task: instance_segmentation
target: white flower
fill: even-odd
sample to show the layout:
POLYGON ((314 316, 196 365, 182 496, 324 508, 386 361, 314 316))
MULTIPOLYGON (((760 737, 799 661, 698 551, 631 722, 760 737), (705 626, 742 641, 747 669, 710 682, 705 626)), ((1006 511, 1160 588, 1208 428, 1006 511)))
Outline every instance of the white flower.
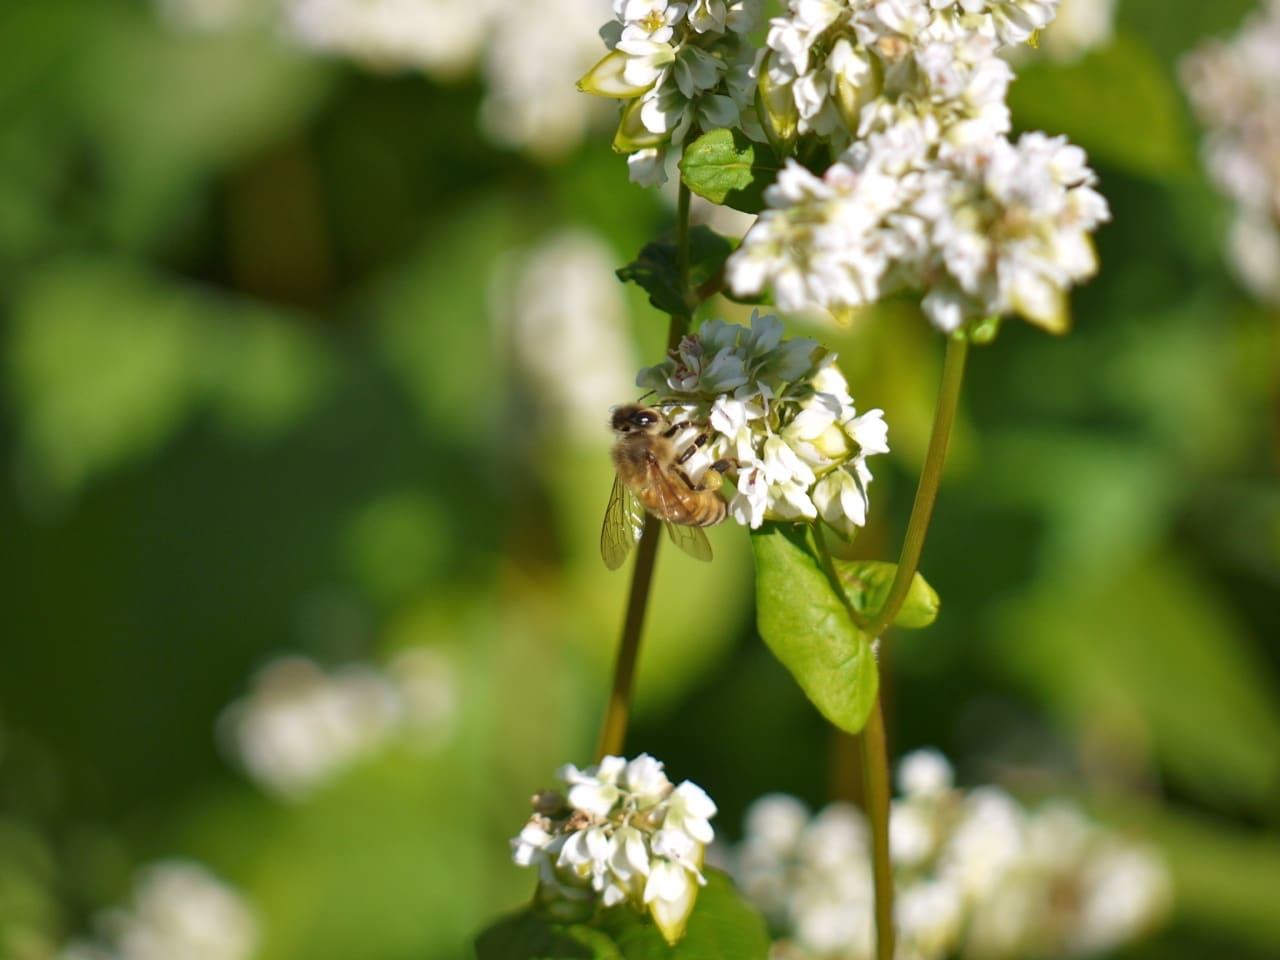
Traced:
POLYGON ((253 912, 241 895, 200 865, 192 862, 172 860, 152 864, 140 873, 130 906, 103 913, 98 926, 105 931, 108 944, 75 944, 61 955, 66 960, 75 957, 100 957, 124 960, 173 960, 180 957, 195 960, 250 960, 257 948, 258 924, 253 912))
POLYGON ((897 771, 897 781, 899 790, 907 797, 929 797, 940 796, 952 788, 954 775, 951 765, 944 755, 936 749, 919 749, 904 756, 899 763, 897 771))
POLYGON ((613 755, 584 770, 568 763, 557 774, 567 787, 566 793, 544 792, 533 797, 533 815, 511 844, 513 861, 518 865, 539 867, 539 901, 552 910, 566 913, 584 902, 584 891, 607 908, 626 902, 648 911, 668 942, 678 941, 695 901, 698 887, 706 882, 701 871, 705 847, 715 837, 709 822, 717 808, 704 791, 688 780, 674 788, 658 760, 643 754, 630 761, 613 755))
POLYGON ((755 52, 744 35, 751 29, 763 0, 698 0, 690 4, 639 0, 614 4, 615 20, 602 31, 610 51, 577 84, 583 92, 626 100, 614 143, 616 149, 630 153, 631 180, 644 185, 660 185, 666 179, 657 162, 667 145, 682 145, 692 133, 735 126, 762 139, 764 134, 754 116, 755 86, 749 75, 755 52))
POLYGON ((383 744, 405 718, 405 705, 396 687, 379 670, 361 665, 351 665, 329 672, 303 657, 284 657, 268 665, 254 677, 250 693, 227 708, 219 722, 240 762, 253 779, 272 792, 288 798, 300 798, 361 756, 383 744))
POLYGON ((805 338, 785 339, 779 319, 754 312, 750 329, 718 320, 706 321, 696 334, 685 338, 667 362, 641 371, 636 384, 654 392, 658 402, 681 406, 684 418, 710 428, 711 434, 690 473, 697 476, 705 466, 723 459, 736 487, 729 504, 729 515, 738 523, 757 529, 765 520, 823 519, 847 537, 867 521, 866 487, 872 478, 865 457, 887 450, 885 427, 879 410, 858 416, 834 355, 823 353, 814 341, 805 338))
MULTIPOLYGON (((893 802, 890 820, 899 960, 944 960, 949 957, 1032 957, 1074 955, 1114 950, 1153 926, 1169 907, 1169 881, 1163 865, 1151 851, 1124 841, 1060 801, 1030 812, 1002 791, 987 786, 966 794, 950 786, 951 768, 937 751, 920 751, 902 760, 898 780, 911 786, 911 795, 893 802)), ((811 819, 799 800, 771 794, 749 807, 743 840, 733 859, 740 889, 766 916, 786 947, 776 956, 870 960, 874 955, 874 898, 868 830, 862 812, 847 804, 833 803, 811 819)))
POLYGON ((1233 269, 1253 294, 1272 303, 1280 303, 1280 107, 1280 5, 1273 2, 1247 19, 1237 35, 1227 41, 1207 41, 1186 57, 1180 65, 1182 84, 1207 134, 1202 147, 1202 160, 1211 179, 1235 204, 1235 216, 1228 232, 1226 253, 1233 269))

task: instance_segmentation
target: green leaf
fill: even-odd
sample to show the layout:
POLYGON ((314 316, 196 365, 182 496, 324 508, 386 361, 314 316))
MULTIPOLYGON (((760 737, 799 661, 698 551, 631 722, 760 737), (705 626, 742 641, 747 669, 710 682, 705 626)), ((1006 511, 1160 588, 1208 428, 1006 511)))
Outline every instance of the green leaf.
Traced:
POLYGON ((622 954, 607 933, 582 924, 567 925, 554 922, 531 906, 498 920, 475 939, 476 960, 551 960, 555 958, 581 958, 585 960, 622 960, 622 954))
POLYGON ((708 884, 700 891, 683 939, 673 946, 668 946, 656 926, 627 906, 620 906, 604 913, 602 922, 626 960, 764 960, 769 954, 770 940, 763 918, 741 896, 728 876, 714 869, 705 869, 708 884))
MULTIPOLYGON (((686 314, 691 306, 685 301, 677 279, 677 249, 675 239, 664 238, 645 245, 633 262, 615 272, 622 282, 634 282, 648 292, 650 304, 667 314, 686 314)), ((689 278, 690 288, 697 289, 717 275, 732 249, 731 241, 700 224, 690 230, 690 257, 689 278)))
POLYGON ((759 632, 773 653, 787 668, 824 717, 841 729, 854 734, 863 729, 878 691, 878 673, 868 637, 860 629, 817 559, 810 526, 790 524, 767 524, 751 536, 756 567, 757 617, 759 632))
POLYGON ((751 142, 740 130, 721 129, 705 134, 686 147, 679 165, 684 183, 695 193, 717 204, 724 204, 747 213, 759 213, 764 207, 763 190, 776 179, 779 165, 768 146, 751 142))
MULTIPOLYGON (((847 597, 857 613, 868 622, 874 619, 884 605, 897 570, 897 564, 877 561, 853 561, 835 560, 834 564, 847 597)), ((918 572, 914 575, 907 597, 892 622, 893 626, 911 629, 927 627, 936 619, 939 608, 939 599, 936 592, 918 572)))
POLYGON ((627 904, 601 912, 591 925, 557 923, 531 907, 501 918, 476 938, 476 960, 551 960, 555 958, 583 958, 587 960, 766 960, 771 942, 762 916, 743 899, 728 876, 714 869, 705 869, 707 885, 700 890, 683 939, 669 947, 654 923, 627 904))
POLYGON ((1009 102, 1020 127, 1062 133, 1087 150, 1092 158, 1122 169, 1148 176, 1175 176, 1194 169, 1194 152, 1185 122, 1185 108, 1170 75, 1143 43, 1122 34, 1111 44, 1070 65, 1030 64, 1019 70, 1019 79, 1011 86, 1009 102))

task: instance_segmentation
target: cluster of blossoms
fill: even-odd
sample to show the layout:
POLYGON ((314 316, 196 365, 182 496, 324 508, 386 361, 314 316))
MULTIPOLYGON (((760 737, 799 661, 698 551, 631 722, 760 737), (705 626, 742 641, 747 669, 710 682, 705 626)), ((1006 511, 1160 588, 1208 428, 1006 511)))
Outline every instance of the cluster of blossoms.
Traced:
POLYGON ((204 31, 235 29, 250 25, 272 27, 284 42, 308 51, 345 58, 375 70, 417 70, 444 81, 480 71, 486 89, 480 112, 481 127, 494 143, 527 150, 538 157, 555 158, 574 148, 601 114, 572 88, 582 63, 594 56, 600 40, 594 27, 608 0, 542 0, 535 4, 517 0, 205 0, 154 0, 167 20, 182 29, 204 31))
MULTIPOLYGON (((953 787, 950 764, 936 751, 920 751, 904 758, 897 773, 902 796, 893 802, 890 823, 890 846, 897 891, 896 912, 901 960, 941 960, 946 957, 985 960, 1092 954, 1112 950, 1155 925, 1167 909, 1171 888, 1164 867, 1154 854, 1095 824, 1068 802, 1054 801, 1032 812, 998 788, 982 787, 965 793, 953 787)), ((773 955, 778 960, 868 960, 875 955, 870 833, 861 812, 846 804, 832 804, 813 817, 799 800, 782 794, 759 799, 748 812, 744 842, 732 855, 740 887, 765 914, 779 937, 773 955)))
POLYGON ((870 455, 887 452, 887 427, 879 409, 858 415, 835 356, 808 338, 783 339, 783 326, 776 317, 753 312, 750 328, 720 320, 707 320, 694 335, 686 336, 666 362, 640 371, 636 383, 652 392, 657 402, 678 408, 690 422, 708 424, 713 434, 686 466, 692 477, 720 459, 729 462, 737 491, 729 502, 729 514, 739 523, 757 529, 764 520, 821 519, 847 537, 866 522, 868 485, 872 478, 865 459, 870 455))
POLYGON ((514 863, 539 870, 538 902, 555 916, 575 919, 590 915, 597 905, 611 907, 626 903, 649 914, 668 942, 675 943, 682 935, 704 877, 702 873, 703 853, 715 835, 709 821, 718 810, 704 790, 687 780, 675 787, 664 773, 662 763, 643 753, 631 761, 611 755, 583 771, 569 764, 557 772, 567 791, 542 791, 532 798, 533 815, 511 844, 514 863))
POLYGON ((1066 289, 1097 271, 1090 233, 1110 215, 1082 149, 1036 132, 1009 142, 1010 117, 1005 97, 1013 73, 998 53, 1006 45, 1024 42, 1053 18, 1055 3, 1044 0, 830 0, 818 3, 792 0, 789 16, 773 19, 759 69, 765 121, 778 141, 813 135, 844 151, 820 177, 791 159, 765 195, 768 208, 727 264, 726 278, 733 292, 751 297, 769 285, 785 311, 813 307, 839 313, 901 290, 925 290, 924 310, 936 327, 949 332, 992 316, 1015 313, 1056 332, 1066 327, 1066 289))
POLYGON ((756 51, 747 37, 758 21, 763 0, 692 0, 688 3, 665 0, 614 0, 615 19, 600 31, 610 52, 578 82, 584 92, 625 101, 614 144, 615 149, 628 153, 632 180, 647 186, 665 183, 664 163, 667 145, 680 146, 693 134, 721 128, 739 128, 763 138, 754 110, 756 87, 752 72, 756 51))
POLYGON ((1213 181, 1237 206, 1228 239, 1228 254, 1239 276, 1258 297, 1280 304, 1280 2, 1272 0, 1263 11, 1255 13, 1232 40, 1207 43, 1183 59, 1181 74, 1183 84, 1199 118, 1208 131, 1203 150, 1204 163, 1213 181))
POLYGON ((101 940, 72 942, 57 955, 60 960, 250 960, 258 943, 258 924, 249 906, 239 894, 198 864, 185 861, 163 861, 150 866, 139 876, 131 906, 106 912, 97 919, 102 932, 101 940))
POLYGON ((310 660, 291 656, 271 662, 254 677, 250 693, 227 708, 220 721, 221 731, 241 765, 260 786, 281 797, 296 799, 306 795, 361 757, 369 754, 398 734, 406 734, 413 745, 435 748, 447 736, 457 710, 457 685, 453 664, 440 652, 423 648, 405 651, 392 660, 386 671, 367 665, 348 665, 329 672, 310 660))

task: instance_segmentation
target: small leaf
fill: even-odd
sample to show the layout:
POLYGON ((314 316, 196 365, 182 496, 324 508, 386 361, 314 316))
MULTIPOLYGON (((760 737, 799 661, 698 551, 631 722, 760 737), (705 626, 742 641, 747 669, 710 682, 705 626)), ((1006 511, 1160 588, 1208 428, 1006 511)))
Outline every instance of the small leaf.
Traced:
POLYGON ((626 960, 765 960, 769 955, 770 941, 762 916, 740 896, 729 876, 713 869, 705 869, 708 884, 700 890, 683 939, 669 947, 656 927, 626 905, 605 912, 601 922, 626 960))
MULTIPOLYGON (((879 613, 888 597, 889 590, 897 571, 897 564, 877 561, 852 561, 834 560, 835 565, 847 597, 857 613, 869 623, 879 613)), ((917 571, 906 598, 892 622, 893 626, 911 629, 927 627, 936 619, 939 608, 939 596, 917 571)))
POLYGON ((483 931, 475 940, 476 960, 556 960, 560 958, 588 960, 622 960, 623 955, 607 933, 583 924, 570 925, 555 923, 531 906, 502 918, 483 931))
POLYGON ((761 635, 776 657, 786 666, 811 701, 831 723, 852 734, 862 730, 878 691, 878 673, 868 637, 854 623, 847 608, 816 557, 810 526, 790 524, 767 524, 751 536, 756 566, 757 622, 761 635))
MULTIPOLYGON (((691 307, 685 300, 678 284, 676 263, 677 255, 676 244, 673 239, 662 239, 646 244, 634 261, 616 272, 620 280, 634 282, 648 292, 650 304, 667 314, 687 314, 691 307)), ((691 288, 698 289, 718 274, 732 248, 730 241, 704 226, 698 225, 690 230, 690 261, 689 280, 691 288)))
POLYGON ((764 145, 751 142, 741 131, 722 129, 705 134, 686 147, 679 165, 684 183, 695 193, 715 203, 724 204, 747 213, 759 213, 764 207, 763 190, 776 179, 779 167, 770 150, 764 145))

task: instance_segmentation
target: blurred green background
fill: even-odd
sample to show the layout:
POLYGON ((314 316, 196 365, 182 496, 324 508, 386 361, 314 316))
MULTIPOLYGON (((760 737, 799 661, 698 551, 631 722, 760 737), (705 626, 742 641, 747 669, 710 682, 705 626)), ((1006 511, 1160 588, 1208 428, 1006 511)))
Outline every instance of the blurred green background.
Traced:
MULTIPOLYGON (((128 0, 8 0, 0 23, 0 957, 35 960, 90 932, 96 911, 126 901, 136 868, 159 858, 193 857, 244 893, 260 916, 263 960, 431 960, 466 956, 471 932, 530 893, 532 877, 510 865, 507 844, 559 763, 590 761, 628 581, 599 563, 596 537, 609 485, 607 404, 634 398, 634 368, 660 359, 664 319, 609 275, 672 218, 669 202, 627 184, 625 163, 609 151, 610 109, 546 144, 504 135, 495 103, 501 44, 432 70, 401 70, 306 52, 253 22, 201 30, 128 0), (432 656, 425 736, 391 733, 296 791, 270 791, 245 774, 227 705, 251 695, 259 668, 288 653, 332 669, 358 662, 385 668, 409 650, 432 656)), ((935 744, 955 760, 962 784, 1001 781, 1027 794, 1070 793, 1162 850, 1177 889, 1171 926, 1125 957, 1264 959, 1280 954, 1280 488, 1276 485, 1279 316, 1242 294, 1221 259, 1228 208, 1200 171, 1197 132, 1174 79, 1177 58, 1206 35, 1232 32, 1248 4, 1121 0, 1114 42, 1074 63, 1025 62, 1012 96, 1016 123, 1070 136, 1089 151, 1115 216, 1098 237, 1102 274, 1074 296, 1075 331, 1060 340, 1015 323, 972 358, 962 421, 922 568, 944 600, 936 627, 888 642, 891 753, 935 744)), ((717 798, 719 832, 732 838, 752 797, 783 789, 820 804, 831 790, 831 735, 754 635, 748 542, 740 529, 718 529, 710 568, 663 550, 628 752, 650 751, 717 798)), ((836 347, 861 408, 884 408, 894 454, 874 461, 873 520, 854 550, 886 559, 896 551, 926 439, 943 343, 908 306, 894 303, 843 330, 795 327, 836 347)), ((605 0, 581 0, 592 28, 609 16, 605 0)), ((559 68, 580 74, 595 56, 590 47, 559 68)))

